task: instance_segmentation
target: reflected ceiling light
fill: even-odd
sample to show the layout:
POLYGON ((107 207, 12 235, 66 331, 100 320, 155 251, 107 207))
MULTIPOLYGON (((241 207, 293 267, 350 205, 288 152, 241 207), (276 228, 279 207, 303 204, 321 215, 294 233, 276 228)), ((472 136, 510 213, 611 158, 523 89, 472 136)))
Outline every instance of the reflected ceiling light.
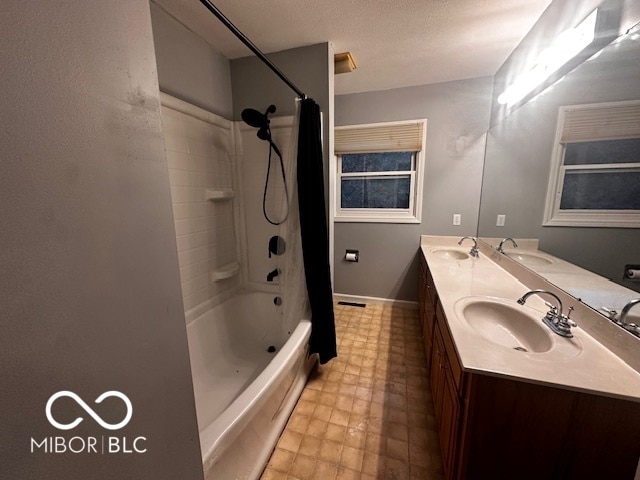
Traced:
POLYGON ((552 75, 592 43, 595 39, 598 8, 590 14, 577 26, 566 30, 556 37, 552 44, 539 55, 531 69, 527 72, 519 76, 498 97, 498 103, 511 107, 519 102, 528 94, 540 86, 552 75))

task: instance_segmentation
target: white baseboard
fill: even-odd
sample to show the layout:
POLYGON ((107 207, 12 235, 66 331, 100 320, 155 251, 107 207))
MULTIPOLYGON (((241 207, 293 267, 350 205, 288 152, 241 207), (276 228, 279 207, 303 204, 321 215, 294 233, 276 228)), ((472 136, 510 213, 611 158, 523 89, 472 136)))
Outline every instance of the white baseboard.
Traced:
POLYGON ((391 306, 397 306, 412 309, 418 309, 418 303, 415 301, 400 300, 366 296, 362 296, 345 294, 334 293, 333 295, 334 301, 340 301, 357 303, 390 305, 391 306))

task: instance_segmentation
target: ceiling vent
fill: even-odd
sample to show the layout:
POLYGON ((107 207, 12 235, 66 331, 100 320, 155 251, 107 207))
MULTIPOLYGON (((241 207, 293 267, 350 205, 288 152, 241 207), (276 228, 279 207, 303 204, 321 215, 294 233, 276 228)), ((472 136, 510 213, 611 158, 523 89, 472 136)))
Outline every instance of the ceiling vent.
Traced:
POLYGON ((336 74, 349 73, 356 69, 357 67, 353 58, 350 52, 343 52, 345 53, 334 54, 334 73, 336 74))

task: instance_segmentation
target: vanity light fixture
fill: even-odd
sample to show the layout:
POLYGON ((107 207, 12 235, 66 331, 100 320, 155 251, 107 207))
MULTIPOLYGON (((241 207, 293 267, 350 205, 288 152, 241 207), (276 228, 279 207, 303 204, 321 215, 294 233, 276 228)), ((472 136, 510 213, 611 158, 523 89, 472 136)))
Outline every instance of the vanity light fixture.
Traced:
POLYGON ((597 8, 575 27, 566 30, 556 37, 552 44, 537 57, 531 69, 519 76, 498 97, 498 103, 511 107, 521 101, 530 93, 534 91, 570 61, 593 43, 596 36, 596 28, 598 13, 597 8))

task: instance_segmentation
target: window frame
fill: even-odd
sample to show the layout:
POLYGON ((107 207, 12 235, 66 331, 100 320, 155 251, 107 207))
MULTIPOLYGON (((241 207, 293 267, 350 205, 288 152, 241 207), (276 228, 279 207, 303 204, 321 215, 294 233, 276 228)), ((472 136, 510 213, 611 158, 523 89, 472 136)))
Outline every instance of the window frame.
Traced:
POLYGON ((560 206, 564 184, 565 175, 569 172, 583 172, 587 171, 605 173, 640 168, 640 162, 634 163, 620 163, 564 165, 566 144, 561 141, 563 135, 567 111, 571 110, 592 109, 607 107, 619 107, 640 105, 640 101, 630 101, 564 106, 559 107, 558 120, 552 154, 550 172, 544 213, 543 226, 594 227, 629 228, 640 228, 640 210, 573 209, 561 209, 560 206))
POLYGON ((335 129, 350 129, 392 126, 413 123, 421 123, 421 145, 420 150, 416 150, 404 148, 391 148, 360 153, 379 153, 403 151, 412 151, 412 170, 397 170, 374 172, 342 172, 342 155, 356 152, 335 153, 335 184, 334 221, 349 223, 410 223, 417 224, 421 223, 423 194, 426 132, 427 119, 344 126, 335 129), (341 208, 342 179, 352 177, 367 177, 378 178, 387 176, 410 177, 409 209, 357 208, 341 208))

